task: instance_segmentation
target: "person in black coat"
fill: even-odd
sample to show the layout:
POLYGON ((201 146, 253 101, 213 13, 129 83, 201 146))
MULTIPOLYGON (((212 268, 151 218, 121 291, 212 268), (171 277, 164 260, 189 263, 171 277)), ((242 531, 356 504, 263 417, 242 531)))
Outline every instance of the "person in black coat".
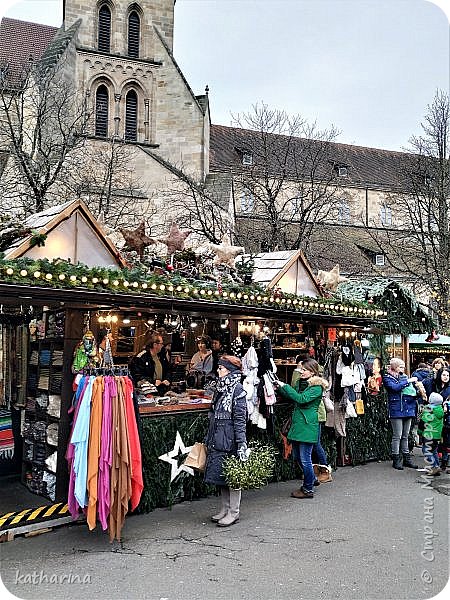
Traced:
POLYGON ((144 379, 157 386, 170 386, 170 364, 167 357, 167 353, 164 347, 164 342, 162 336, 158 333, 154 333, 150 340, 142 351, 131 359, 129 367, 131 375, 135 384, 144 379))
POLYGON ((220 339, 217 337, 212 337, 211 342, 211 347, 213 360, 212 375, 217 376, 218 363, 219 359, 225 352, 225 350, 220 339))
POLYGON ((223 474, 223 463, 226 458, 232 455, 238 456, 243 461, 247 460, 249 452, 247 448, 246 431, 247 414, 246 393, 241 383, 242 370, 242 363, 238 357, 223 354, 219 359, 218 373, 219 377, 216 383, 216 390, 214 394, 209 415, 209 424, 205 442, 207 449, 207 456, 204 479, 206 483, 217 485, 220 489, 222 504, 220 512, 210 518, 221 527, 227 527, 239 521, 239 515, 241 496, 241 490, 233 490, 229 488, 223 474))

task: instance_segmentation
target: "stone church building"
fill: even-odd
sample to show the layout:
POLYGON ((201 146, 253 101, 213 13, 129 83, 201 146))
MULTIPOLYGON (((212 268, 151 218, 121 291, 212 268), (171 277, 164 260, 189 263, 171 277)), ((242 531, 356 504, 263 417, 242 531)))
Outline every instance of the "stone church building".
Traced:
MULTIPOLYGON (((262 224, 253 219, 257 210, 242 185, 242 172, 251 165, 252 157, 245 140, 252 132, 211 124, 208 92, 198 95, 190 88, 173 55, 175 0, 64 0, 63 24, 60 29, 4 18, 1 23, 0 40, 0 68, 16 66, 30 59, 48 64, 64 61, 64 70, 74 86, 75 93, 93 113, 88 125, 87 138, 90 147, 101 150, 114 140, 120 140, 129 153, 127 166, 139 183, 130 196, 153 202, 161 224, 171 220, 175 210, 172 198, 160 193, 175 180, 193 182, 204 189, 214 189, 214 204, 234 232, 243 229, 252 251, 266 250, 259 238, 262 224)), ((323 262, 311 260, 315 268, 329 268, 339 261, 343 272, 348 272, 345 262, 364 270, 385 268, 383 258, 370 242, 362 239, 361 225, 377 222, 384 226, 395 225, 389 198, 396 187, 399 153, 333 143, 328 148, 328 161, 332 166, 333 178, 329 181, 345 192, 338 195, 333 216, 333 245, 322 252, 323 262), (360 238, 352 243, 353 234, 360 238), (344 245, 339 250, 339 239, 344 245)), ((8 147, 0 149, 0 176, 8 161, 8 147)), ((87 199, 82 189, 79 195, 87 199)))

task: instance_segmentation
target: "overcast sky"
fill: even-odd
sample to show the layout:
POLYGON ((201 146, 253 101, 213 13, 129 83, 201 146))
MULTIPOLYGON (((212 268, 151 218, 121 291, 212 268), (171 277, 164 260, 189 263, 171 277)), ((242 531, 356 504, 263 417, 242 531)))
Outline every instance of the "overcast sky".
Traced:
MULTIPOLYGON (((450 4, 449 0, 288 0, 177 0, 175 8, 175 32, 174 55, 195 94, 204 93, 205 84, 209 86, 212 123, 230 125, 234 114, 251 112, 253 104, 263 101, 271 107, 285 110, 291 114, 300 114, 323 129, 334 125, 342 132, 337 140, 346 143, 397 150, 407 147, 410 136, 420 132, 420 124, 437 88, 449 91, 449 20, 436 3, 450 4)), ((6 0, 10 7, 2 12, 10 17, 58 26, 62 19, 62 0, 6 0)))

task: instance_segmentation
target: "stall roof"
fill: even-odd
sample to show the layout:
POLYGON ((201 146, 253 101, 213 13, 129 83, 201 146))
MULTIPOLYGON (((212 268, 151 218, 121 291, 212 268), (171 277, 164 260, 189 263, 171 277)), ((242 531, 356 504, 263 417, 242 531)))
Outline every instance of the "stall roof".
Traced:
POLYGON ((125 263, 115 246, 106 236, 100 225, 81 198, 51 207, 43 211, 29 216, 24 223, 24 229, 30 229, 31 233, 14 241, 4 252, 5 259, 12 259, 24 257, 35 259, 46 258, 50 260, 58 258, 68 260, 75 264, 80 262, 91 267, 124 267, 125 263), (45 246, 36 245, 33 240, 36 235, 46 235, 45 246))
POLYGON ((0 282, 0 296, 5 306, 15 305, 25 303, 42 305, 57 304, 61 306, 84 310, 90 310, 110 308, 125 310, 129 309, 146 311, 150 312, 156 309, 160 309, 189 313, 196 316, 204 314, 213 314, 219 317, 227 318, 232 315, 244 319, 275 319, 288 321, 299 320, 328 324, 334 327, 348 326, 361 327, 372 326, 380 322, 380 318, 372 315, 327 314, 314 307, 303 310, 276 307, 235 304, 228 303, 225 299, 219 302, 215 301, 163 297, 150 293, 130 293, 124 292, 116 293, 78 287, 68 289, 29 285, 8 284, 0 282))
MULTIPOLYGON (((322 295, 311 268, 306 258, 300 250, 286 250, 273 252, 261 253, 251 257, 254 262, 255 269, 252 277, 253 281, 269 288, 280 287, 283 292, 317 297, 322 295)), ((244 255, 244 258, 250 258, 250 255, 244 255)))
POLYGON ((397 282, 386 277, 371 277, 366 279, 353 279, 339 284, 334 296, 342 300, 351 299, 355 301, 363 301, 372 302, 384 309, 387 313, 387 319, 391 330, 408 335, 412 331, 424 333, 435 328, 433 320, 422 308, 413 294, 409 289, 397 282))
POLYGON ((438 347, 443 346, 448 346, 450 349, 450 336, 443 335, 439 335, 439 338, 431 342, 427 342, 426 339, 428 336, 428 334, 411 334, 409 337, 409 342, 410 346, 438 347))

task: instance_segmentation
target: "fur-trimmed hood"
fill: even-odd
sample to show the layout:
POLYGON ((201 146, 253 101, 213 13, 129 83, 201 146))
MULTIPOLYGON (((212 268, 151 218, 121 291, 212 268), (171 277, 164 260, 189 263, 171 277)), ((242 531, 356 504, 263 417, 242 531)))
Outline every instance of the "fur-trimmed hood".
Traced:
POLYGON ((308 379, 308 386, 314 386, 318 385, 322 387, 325 392, 329 387, 329 384, 327 380, 326 381, 323 377, 317 376, 313 376, 308 379))

